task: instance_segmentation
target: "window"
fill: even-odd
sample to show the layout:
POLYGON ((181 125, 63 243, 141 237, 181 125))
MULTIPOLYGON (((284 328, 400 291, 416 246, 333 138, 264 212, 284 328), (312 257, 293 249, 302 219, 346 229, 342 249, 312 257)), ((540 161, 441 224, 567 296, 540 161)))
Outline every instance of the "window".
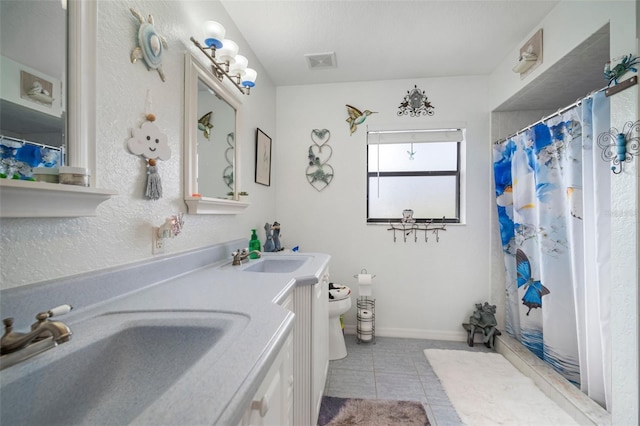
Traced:
POLYGON ((403 210, 412 209, 415 222, 442 221, 449 223, 460 223, 460 150, 464 132, 460 129, 433 129, 427 130, 369 131, 367 135, 367 223, 400 222, 403 210))

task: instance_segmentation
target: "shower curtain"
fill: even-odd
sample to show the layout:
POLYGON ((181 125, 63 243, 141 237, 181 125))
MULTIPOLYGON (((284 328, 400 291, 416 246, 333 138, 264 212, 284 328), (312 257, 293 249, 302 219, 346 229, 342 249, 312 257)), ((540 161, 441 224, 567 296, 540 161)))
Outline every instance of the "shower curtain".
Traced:
POLYGON ((610 409, 610 332, 609 327, 610 181, 611 175, 610 164, 602 160, 596 140, 599 133, 609 131, 609 102, 602 91, 584 99, 579 105, 534 126, 501 143, 494 145, 494 176, 500 231, 503 248, 506 276, 506 331, 606 409, 610 409))

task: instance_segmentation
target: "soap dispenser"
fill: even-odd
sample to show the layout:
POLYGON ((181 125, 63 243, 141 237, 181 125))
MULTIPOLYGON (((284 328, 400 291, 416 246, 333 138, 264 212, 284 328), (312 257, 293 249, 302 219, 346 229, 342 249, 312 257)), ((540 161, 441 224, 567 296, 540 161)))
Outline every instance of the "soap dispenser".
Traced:
POLYGON ((260 252, 261 244, 256 233, 256 229, 252 229, 252 233, 251 238, 249 242, 249 249, 250 253, 249 258, 251 259, 255 259, 259 257, 260 256, 256 253, 251 253, 255 250, 260 252))

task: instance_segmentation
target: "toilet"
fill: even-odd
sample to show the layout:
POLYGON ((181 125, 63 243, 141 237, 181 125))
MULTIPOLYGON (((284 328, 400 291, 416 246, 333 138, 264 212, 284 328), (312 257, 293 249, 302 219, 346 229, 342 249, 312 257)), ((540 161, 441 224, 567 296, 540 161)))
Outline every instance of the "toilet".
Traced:
POLYGON ((334 360, 341 359, 347 356, 347 351, 340 321, 340 316, 346 312, 351 308, 351 290, 345 286, 329 283, 329 359, 334 360))

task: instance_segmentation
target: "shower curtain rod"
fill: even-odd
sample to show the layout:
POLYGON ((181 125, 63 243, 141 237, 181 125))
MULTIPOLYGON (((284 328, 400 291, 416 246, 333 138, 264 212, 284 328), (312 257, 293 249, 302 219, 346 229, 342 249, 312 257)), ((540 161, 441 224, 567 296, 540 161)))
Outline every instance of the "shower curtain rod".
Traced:
POLYGON ((607 89, 609 87, 605 87, 598 90, 592 92, 583 98, 565 107, 564 107, 532 124, 529 125, 509 136, 505 138, 500 139, 494 142, 494 144, 499 144, 516 136, 523 132, 528 130, 541 123, 549 119, 559 115, 579 105, 586 99, 598 93, 607 89))
POLYGON ((41 147, 46 148, 57 150, 62 150, 63 146, 56 146, 48 145, 24 139, 17 138, 9 136, 4 135, 0 135, 0 141, 4 140, 8 140, 24 144, 29 144, 41 147))

